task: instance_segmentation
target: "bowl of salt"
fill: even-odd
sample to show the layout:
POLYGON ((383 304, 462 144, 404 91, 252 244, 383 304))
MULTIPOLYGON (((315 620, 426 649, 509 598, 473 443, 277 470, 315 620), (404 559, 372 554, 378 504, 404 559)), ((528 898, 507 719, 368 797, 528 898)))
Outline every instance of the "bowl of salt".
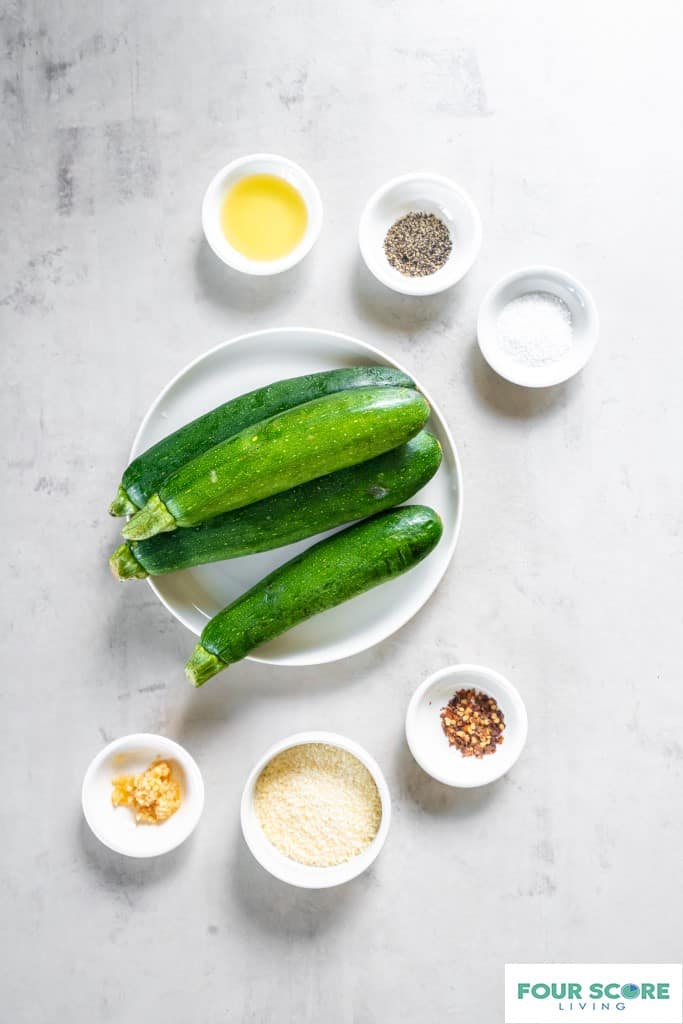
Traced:
POLYGON ((598 339, 599 327, 597 310, 590 292, 577 280, 565 272, 554 267, 536 266, 521 269, 505 276, 490 289, 482 301, 478 317, 477 330, 479 346, 486 361, 500 376, 515 384, 528 387, 548 387, 568 380, 583 368, 592 354, 598 339))

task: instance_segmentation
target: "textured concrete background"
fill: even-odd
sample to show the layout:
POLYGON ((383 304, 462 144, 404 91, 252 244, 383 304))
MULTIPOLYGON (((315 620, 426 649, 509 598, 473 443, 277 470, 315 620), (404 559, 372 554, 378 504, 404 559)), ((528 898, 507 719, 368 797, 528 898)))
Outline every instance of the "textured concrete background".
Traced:
POLYGON ((680 4, 502 2, 295 2, 38 3, 8 0, 3 19, 2 209, 4 669, 2 691, 2 1020, 11 1024, 294 1022, 429 1024, 451 1019, 486 1024, 501 1021, 504 961, 662 961, 680 959, 682 439, 681 12, 680 4), (393 640, 344 663, 305 672, 243 664, 199 694, 188 690, 181 667, 194 641, 143 585, 115 586, 105 563, 118 531, 104 512, 142 414, 169 377, 210 346, 247 328, 297 324, 337 328, 378 344, 413 368, 445 409, 461 449, 466 483, 465 522, 453 567, 429 606, 393 640), (252 861, 239 836, 238 799, 247 770, 264 748, 282 735, 312 726, 343 731, 368 746, 386 770, 396 813, 388 845, 372 872, 341 890, 308 895, 277 884, 252 861), (354 232, 364 199, 385 178, 420 166, 451 174, 471 192, 482 213, 486 240, 479 262, 459 288, 429 301, 400 298, 374 284, 359 263, 354 232), (208 783, 205 819, 189 844, 158 862, 132 863, 101 848, 80 819, 79 790, 86 764, 107 739, 138 730, 163 731, 189 746, 208 783), (452 792, 430 782, 409 758, 401 732, 407 698, 426 673, 458 660, 483 661, 510 675, 527 701, 531 727, 527 753, 505 781, 480 792, 452 792), (602 341, 588 370, 565 387, 531 394, 496 379, 477 354, 473 327, 483 290, 501 273, 534 260, 563 265, 592 287, 602 316, 602 341), (322 188, 327 223, 314 253, 298 270, 271 281, 233 277, 202 241, 198 208, 207 180, 229 158, 258 149, 278 150, 305 164, 322 188))

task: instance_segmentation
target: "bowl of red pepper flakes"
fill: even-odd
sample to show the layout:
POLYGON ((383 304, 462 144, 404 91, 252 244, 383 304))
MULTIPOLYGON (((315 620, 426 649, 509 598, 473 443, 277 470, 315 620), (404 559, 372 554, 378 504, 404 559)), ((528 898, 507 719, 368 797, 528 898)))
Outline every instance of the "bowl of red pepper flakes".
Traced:
POLYGON ((456 665, 438 671, 423 682, 414 693, 406 713, 406 738, 413 757, 424 771, 437 781, 453 787, 471 788, 491 783, 506 774, 517 761, 525 745, 528 731, 528 720, 524 703, 518 691, 509 680, 494 670, 481 665, 456 665))

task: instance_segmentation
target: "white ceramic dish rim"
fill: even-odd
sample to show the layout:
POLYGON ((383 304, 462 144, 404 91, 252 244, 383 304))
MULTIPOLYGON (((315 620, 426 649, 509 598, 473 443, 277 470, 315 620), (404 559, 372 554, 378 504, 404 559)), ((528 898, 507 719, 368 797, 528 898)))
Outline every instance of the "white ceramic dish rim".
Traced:
MULTIPOLYGON (((480 305, 477 321, 477 338, 481 352, 489 366, 503 378, 519 386, 535 388, 551 387, 569 380, 583 369, 592 356, 599 338, 600 323, 596 304, 590 291, 577 278, 556 266, 539 264, 522 267, 501 277, 487 291, 480 305), (497 297, 511 285, 535 278, 545 278, 561 283, 567 290, 575 294, 584 309, 589 340, 582 352, 581 358, 570 368, 561 360, 556 373, 552 373, 553 365, 541 368, 547 371, 545 375, 538 374, 538 367, 531 368, 532 372, 523 366, 519 366, 519 372, 510 371, 514 363, 501 361, 492 321, 497 297)), ((520 288, 520 295, 526 293, 520 288)), ((528 291, 538 290, 531 287, 528 291)))
POLYGON ((482 224, 479 212, 469 193, 451 178, 428 171, 417 171, 398 176, 381 185, 368 199, 361 214, 358 231, 358 243, 366 266, 379 282, 392 290, 401 294, 417 296, 427 296, 441 293, 459 282, 469 271, 478 257, 482 243, 482 224), (370 218, 381 201, 392 191, 412 182, 424 182, 428 185, 435 184, 447 189, 456 195, 471 217, 474 235, 470 248, 470 257, 465 267, 456 273, 447 274, 448 262, 437 275, 416 278, 395 276, 386 271, 375 258, 366 240, 370 218))
POLYGON ((274 877, 281 881, 299 888, 312 889, 322 889, 344 884, 363 873, 375 861, 386 841, 391 821, 391 797, 384 774, 375 759, 357 742, 340 734, 324 731, 310 730, 291 735, 273 744, 259 759, 249 774, 244 786, 240 806, 241 827, 246 844, 257 862, 274 877), (306 743, 324 743, 347 751, 355 756, 369 770, 378 789, 382 806, 382 815, 378 832, 366 849, 349 861, 339 865, 323 868, 307 866, 291 861, 268 841, 261 829, 253 809, 253 798, 256 781, 266 764, 283 751, 306 743), (269 851, 264 858, 253 841, 253 831, 257 831, 269 851), (292 876, 294 872, 300 877, 295 881, 292 876))
MULTIPOLYGON (((405 727, 406 739, 410 750, 415 760, 425 773, 439 782, 453 788, 478 788, 496 781, 509 772, 519 758, 525 746, 528 733, 528 717, 525 705, 516 687, 503 675, 485 665, 468 663, 448 666, 435 672, 422 682, 413 693, 406 712, 405 727), (494 680, 505 693, 519 716, 519 731, 517 735, 518 751, 511 762, 501 762, 501 771, 495 771, 495 762, 490 763, 493 771, 483 774, 481 780, 463 781, 455 781, 452 777, 448 777, 430 767, 421 756, 415 733, 415 721, 419 705, 426 692, 443 679, 475 674, 494 680)), ((482 691, 486 692, 485 683, 480 683, 482 691)))
MULTIPOLYGON (((322 335, 356 345, 370 355, 386 362, 412 377, 412 374, 403 365, 376 347, 346 334, 330 330, 308 327, 283 327, 261 329, 236 336, 213 347, 190 362, 173 377, 155 399, 143 418, 134 438, 129 456, 129 462, 135 457, 136 450, 149 422, 179 380, 203 360, 209 358, 221 349, 266 335, 285 334, 292 331, 307 335, 322 335)), ((435 580, 432 588, 425 596, 423 607, 431 597, 443 578, 453 558, 462 523, 464 495, 461 464, 456 445, 447 422, 440 410, 428 392, 420 384, 420 390, 430 405, 432 415, 437 418, 453 454, 458 499, 456 516, 451 540, 443 558, 443 570, 435 580)), ((165 608, 193 634, 197 635, 184 615, 171 605, 156 586, 153 577, 148 577, 146 581, 165 608)), ((356 655, 366 648, 362 647, 315 661, 316 665, 326 664, 356 655)), ((421 609, 417 608, 407 612, 383 639, 387 639, 405 625, 421 609)), ((279 665, 278 659, 250 653, 246 659, 262 664, 279 665)), ((303 661, 300 666, 310 666, 313 662, 303 661)), ((287 667, 293 667, 295 663, 289 660, 287 667)))
POLYGON ((298 164, 288 158, 272 153, 253 153, 236 159, 227 164, 214 175, 205 192, 201 211, 202 227, 207 243, 218 258, 233 269, 252 276, 272 276, 290 269, 300 262, 310 251, 320 235, 323 221, 323 207, 319 189, 310 175, 298 164), (214 216, 212 205, 215 194, 222 186, 226 178, 235 172, 244 169, 246 175, 248 166, 269 163, 289 171, 294 179, 298 179, 303 187, 298 189, 307 209, 309 222, 303 239, 290 253, 276 260, 263 261, 253 260, 245 256, 233 247, 223 235, 214 230, 214 216))
MULTIPOLYGON (((93 834, 104 845, 115 852, 136 859, 145 859, 162 855, 175 849, 187 839, 195 829, 203 813, 205 794, 203 778, 196 762, 186 749, 170 738, 150 733, 135 733, 123 736, 110 742, 93 757, 86 771, 81 788, 81 803, 85 820, 93 834), (143 852, 135 852, 110 837, 103 835, 88 812, 90 787, 99 768, 106 760, 119 752, 148 747, 178 762, 181 766, 186 777, 188 789, 192 787, 192 797, 195 808, 194 814, 189 820, 187 829, 178 835, 174 841, 167 845, 160 844, 159 848, 143 852)), ((159 830, 159 838, 163 838, 163 832, 159 830)), ((163 829, 163 824, 158 827, 163 829)))

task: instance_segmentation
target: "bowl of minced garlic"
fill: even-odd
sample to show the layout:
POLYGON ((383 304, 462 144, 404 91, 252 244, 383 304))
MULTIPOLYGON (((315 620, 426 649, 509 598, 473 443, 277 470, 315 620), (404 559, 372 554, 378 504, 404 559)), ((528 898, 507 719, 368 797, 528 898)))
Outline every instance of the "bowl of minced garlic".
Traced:
POLYGON ((151 734, 135 734, 113 741, 92 760, 84 779, 82 793, 82 806, 87 823, 97 838, 112 850, 133 857, 152 857, 170 851, 184 841, 194 829, 202 813, 204 801, 204 789, 202 777, 196 762, 184 748, 168 738, 151 734))
POLYGON ((388 833, 391 809, 388 787, 379 766, 362 747, 346 737, 326 732, 307 732, 286 738, 266 752, 253 769, 244 788, 241 809, 242 830, 249 849, 260 864, 278 879, 303 888, 325 888, 344 883, 364 872, 379 854, 388 833))

